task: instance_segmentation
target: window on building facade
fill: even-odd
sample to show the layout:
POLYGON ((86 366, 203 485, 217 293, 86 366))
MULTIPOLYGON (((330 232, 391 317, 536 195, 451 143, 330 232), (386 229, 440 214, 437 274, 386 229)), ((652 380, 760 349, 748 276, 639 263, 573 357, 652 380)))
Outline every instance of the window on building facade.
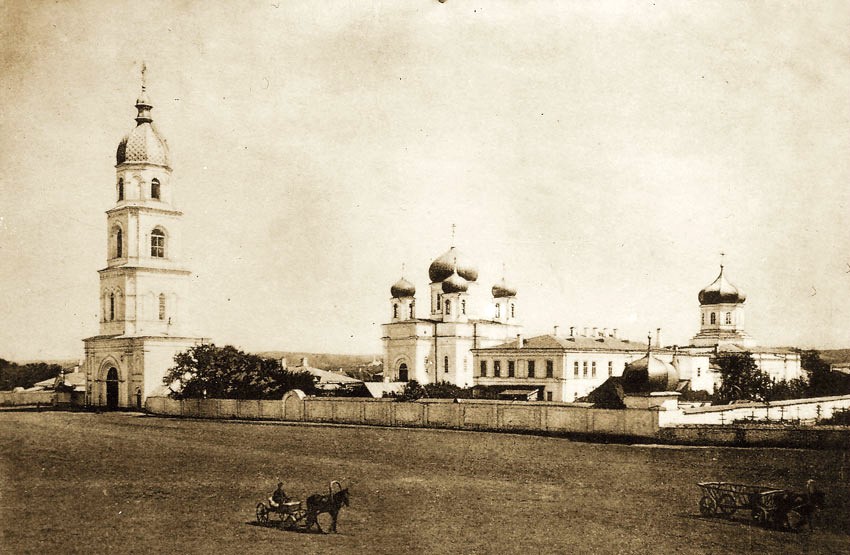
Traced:
POLYGON ((409 318, 414 320, 415 316, 415 302, 411 302, 409 306, 409 318))
POLYGON ((725 315, 725 322, 727 325, 732 324, 731 312, 727 312, 725 315))
POLYGON ((591 377, 596 377, 596 361, 592 361, 591 366, 591 377))
POLYGON ((465 315, 466 313, 466 300, 461 300, 461 313, 465 315))
POLYGON ((608 363, 608 375, 609 377, 613 375, 613 363, 614 362, 610 361, 608 363))
POLYGON ((713 311, 710 315, 710 324, 714 325, 715 323, 716 325, 716 315, 713 311))
POLYGON ((494 377, 500 377, 500 375, 501 365, 499 360, 494 360, 493 363, 493 368, 494 372, 493 373, 494 377))
POLYGON ((576 361, 574 363, 574 377, 577 378, 579 377, 579 363, 580 362, 576 361))
POLYGON ((400 363, 398 371, 399 381, 408 381, 408 368, 406 364, 407 363, 400 363))
POLYGON ((533 360, 528 360, 527 363, 527 374, 529 378, 534 378, 535 376, 535 361, 533 360))
POLYGON ((151 257, 163 258, 165 251, 165 235, 163 231, 159 229, 154 229, 151 234, 151 257))
POLYGON ((447 373, 449 372, 449 360, 448 356, 445 356, 444 359, 444 372, 447 373))
POLYGON ((508 377, 515 377, 515 361, 509 359, 508 364, 508 377))
POLYGON ((554 375, 554 362, 551 360, 547 360, 546 363, 546 377, 551 379, 554 375))
POLYGON ((480 363, 480 376, 482 377, 486 377, 487 375, 487 361, 485 360, 481 360, 480 363))
POLYGON ((398 304, 393 304, 393 319, 397 319, 398 317, 398 304))
POLYGON ((587 361, 583 361, 582 365, 583 369, 582 376, 583 378, 587 378, 588 374, 588 365, 587 361))
POLYGON ((500 302, 495 305, 495 318, 500 318, 501 306, 500 302))
POLYGON ((448 298, 445 302, 445 314, 447 315, 451 315, 451 300, 448 300, 448 298))
POLYGON ((117 259, 123 257, 123 233, 120 227, 116 231, 116 239, 115 250, 117 259))
POLYGON ((701 313, 701 325, 704 325, 705 323, 705 313, 701 313))
POLYGON ((151 183, 151 199, 160 199, 160 183, 158 179, 154 178, 151 183))
POLYGON ((442 308, 442 296, 439 292, 436 297, 436 301, 435 312, 440 312, 442 308))
POLYGON ((697 368, 697 372, 696 373, 697 377, 700 377, 701 373, 701 369, 699 368, 697 368))
POLYGON ((512 303, 511 302, 510 309, 510 314, 511 318, 515 318, 515 305, 512 303))
POLYGON ((165 320, 166 314, 166 298, 164 294, 159 294, 159 320, 165 320))
POLYGON ((551 391, 547 391, 546 394, 546 400, 548 401, 552 401, 553 399, 553 394, 551 391))
POLYGON ((124 200, 124 183, 123 178, 119 178, 118 183, 118 199, 116 200, 120 201, 124 200))
POLYGON ((109 302, 109 320, 112 321, 115 319, 115 295, 114 293, 110 293, 109 302))

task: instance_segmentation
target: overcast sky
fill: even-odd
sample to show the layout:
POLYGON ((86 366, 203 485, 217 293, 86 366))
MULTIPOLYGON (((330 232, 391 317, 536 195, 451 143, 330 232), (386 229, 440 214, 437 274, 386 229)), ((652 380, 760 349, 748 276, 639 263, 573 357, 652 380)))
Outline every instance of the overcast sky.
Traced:
POLYGON ((115 149, 133 126, 142 59, 148 63, 148 89, 156 125, 169 142, 178 204, 185 214, 184 261, 193 272, 192 305, 196 333, 250 350, 277 349, 380 354, 381 324, 390 317, 389 288, 404 273, 422 295, 418 307, 427 309, 428 264, 451 246, 451 225, 457 223, 456 244, 479 268, 479 305, 503 274, 519 289, 519 312, 529 336, 550 331, 552 324, 615 328, 634 340, 661 326, 665 343, 685 343, 699 328, 697 292, 715 279, 723 251, 728 279, 747 292, 747 329, 761 345, 850 347, 850 235, 847 223, 850 171, 850 13, 847 2, 518 2, 435 0, 319 2, 11 2, 0 6, 0 358, 22 359, 83 356, 81 339, 98 333, 98 270, 106 266, 106 210, 114 205, 115 149))

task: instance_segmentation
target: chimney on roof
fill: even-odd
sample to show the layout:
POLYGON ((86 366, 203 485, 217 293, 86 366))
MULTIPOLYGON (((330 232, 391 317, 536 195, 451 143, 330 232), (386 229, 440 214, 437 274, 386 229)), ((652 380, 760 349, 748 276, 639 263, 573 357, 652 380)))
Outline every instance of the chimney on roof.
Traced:
POLYGON ((661 332, 661 328, 657 328, 656 330, 655 347, 657 348, 661 348, 662 346, 661 332))
POLYGON ((303 367, 307 367, 308 365, 308 361, 307 357, 302 357, 301 360, 301 366, 303 367))
POLYGON ((558 337, 559 333, 559 327, 558 325, 554 325, 553 335, 556 337, 558 337))
POLYGON ((575 332, 576 330, 575 326, 571 326, 570 329, 569 335, 570 337, 574 337, 575 336, 575 332))
POLYGON ((597 327, 593 327, 592 330, 592 337, 594 337, 594 338, 598 336, 598 329, 597 327))
POLYGON ((617 337, 618 339, 618 329, 616 328, 615 327, 612 331, 611 336, 616 339, 617 337))
POLYGON ((283 357, 279 359, 280 369, 287 370, 288 367, 287 362, 287 358, 285 357, 283 357))
POLYGON ((523 334, 517 334, 517 348, 521 348, 520 349, 524 347, 524 339, 522 335, 523 334))
POLYGON ((602 338, 610 336, 609 335, 608 328, 603 328, 601 334, 602 338))
POLYGON ((585 337, 589 336, 590 328, 588 327, 584 327, 584 335, 585 337))

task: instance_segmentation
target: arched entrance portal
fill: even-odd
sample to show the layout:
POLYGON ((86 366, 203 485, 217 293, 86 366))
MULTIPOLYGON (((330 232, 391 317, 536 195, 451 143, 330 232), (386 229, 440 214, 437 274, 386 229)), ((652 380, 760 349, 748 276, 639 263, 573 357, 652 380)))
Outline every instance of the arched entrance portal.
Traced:
POLYGON ((401 363, 398 369, 398 379, 400 382, 404 382, 408 381, 408 368, 406 363, 401 363))
POLYGON ((118 372, 115 367, 111 367, 107 372, 106 381, 106 404, 108 409, 114 409, 118 408, 119 385, 118 372))

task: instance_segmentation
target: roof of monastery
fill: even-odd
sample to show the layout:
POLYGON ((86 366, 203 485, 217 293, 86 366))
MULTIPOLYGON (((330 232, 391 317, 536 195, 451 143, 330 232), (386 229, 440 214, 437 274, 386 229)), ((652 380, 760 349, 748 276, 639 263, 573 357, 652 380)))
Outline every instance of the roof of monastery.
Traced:
MULTIPOLYGON (((798 350, 788 347, 774 347, 749 345, 751 346, 733 343, 721 343, 716 346, 717 351, 723 353, 741 353, 748 352, 754 354, 799 354, 798 350)), ((697 346, 687 345, 679 348, 689 351, 703 351, 707 353, 714 352, 715 346, 697 346)))
POLYGON ((136 119, 138 125, 124 137, 119 144, 116 154, 116 161, 118 165, 125 163, 149 163, 169 167, 170 163, 169 151, 165 140, 154 126, 150 114, 152 107, 148 101, 144 86, 136 104, 139 113, 136 119))
POLYGON ((727 303, 738 304, 746 301, 746 294, 728 281, 723 274, 724 265, 721 265, 719 274, 715 281, 701 290, 698 295, 698 299, 701 305, 722 304, 727 303))
MULTIPOLYGON (((612 337, 587 337, 583 336, 563 337, 551 335, 542 335, 525 339, 522 349, 536 349, 570 351, 638 351, 645 352, 648 344, 612 337)), ((476 349, 480 351, 487 351, 511 349, 517 349, 517 340, 515 339, 500 345, 476 349)), ((653 349, 657 351, 668 352, 664 349, 653 349)))

